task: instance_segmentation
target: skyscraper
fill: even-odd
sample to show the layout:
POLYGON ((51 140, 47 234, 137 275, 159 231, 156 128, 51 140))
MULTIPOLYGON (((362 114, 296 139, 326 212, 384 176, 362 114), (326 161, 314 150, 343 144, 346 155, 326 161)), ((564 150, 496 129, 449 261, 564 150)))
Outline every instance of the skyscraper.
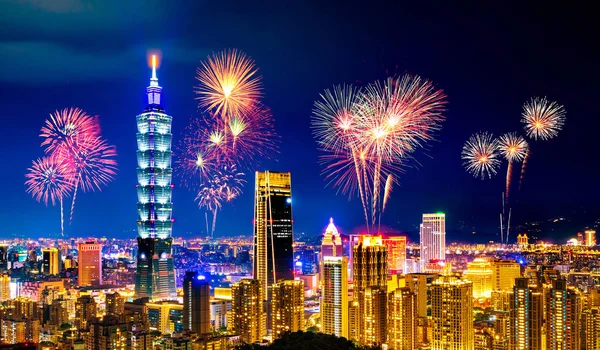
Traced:
POLYGON ((420 227, 420 255, 422 271, 431 260, 436 260, 445 261, 445 237, 446 233, 445 226, 445 213, 437 213, 435 214, 423 214, 423 221, 420 227))
POLYGON ((516 278, 513 291, 510 295, 510 312, 511 324, 510 328, 511 334, 509 348, 519 350, 539 350, 543 349, 543 340, 542 336, 543 332, 543 292, 540 287, 530 284, 529 278, 516 278))
POLYGON ((0 244, 0 271, 3 271, 8 269, 8 245, 6 244, 0 244))
POLYGON ((467 268, 464 274, 465 278, 473 283, 473 296, 475 299, 486 298, 490 298, 492 290, 492 277, 493 275, 492 266, 489 260, 490 259, 478 257, 471 262, 467 263, 467 268))
POLYGON ((341 238, 333 222, 333 218, 330 218, 330 221, 323 236, 321 248, 322 261, 324 257, 330 257, 341 256, 343 255, 341 238))
POLYGON ((75 315, 76 313, 75 326, 80 330, 88 328, 88 324, 91 319, 97 317, 97 305, 93 297, 89 295, 83 295, 78 298, 75 307, 75 315))
POLYGON ((580 334, 581 304, 581 299, 578 292, 575 290, 567 288, 567 281, 563 279, 552 280, 552 288, 547 292, 546 301, 546 349, 551 350, 579 350, 581 338, 580 334))
POLYGON ((261 293, 263 293, 263 300, 267 300, 269 295, 269 289, 272 284, 280 280, 293 280, 293 244, 292 221, 291 177, 289 172, 276 172, 266 171, 256 173, 254 215, 254 253, 253 274, 254 278, 262 283, 261 293))
POLYGON ((249 344, 261 341, 266 333, 264 315, 262 293, 263 282, 255 279, 243 279, 232 285, 232 328, 235 333, 240 335, 240 339, 249 344))
POLYGON ((388 274, 387 261, 387 250, 384 244, 381 236, 361 236, 357 245, 354 246, 353 251, 354 295, 359 307, 357 321, 359 328, 357 333, 359 338, 357 339, 361 345, 372 346, 384 344, 386 342, 387 332, 386 322, 387 320, 387 278, 388 274))
POLYGON ((507 292, 512 291, 515 284, 515 279, 521 277, 520 266, 516 261, 512 260, 494 260, 491 262, 492 266, 492 290, 497 291, 502 291, 507 292))
POLYGON ((108 294, 107 293, 105 297, 106 301, 105 309, 106 307, 106 314, 115 316, 120 317, 124 314, 124 309, 125 299, 117 292, 114 293, 108 294))
POLYGON ((321 332, 347 338, 349 337, 348 328, 348 268, 348 258, 339 256, 333 257, 325 256, 323 266, 323 284, 320 307, 321 321, 321 332))
POLYGON ((89 241, 84 243, 80 243, 78 246, 78 280, 79 286, 96 286, 102 284, 102 260, 101 256, 102 252, 102 245, 100 244, 89 241))
POLYGON ((11 277, 9 275, 5 274, 0 274, 0 303, 1 303, 10 299, 11 299, 11 295, 10 286, 11 277))
POLYGON ((42 251, 42 273, 50 275, 56 275, 61 271, 60 265, 61 267, 60 253, 59 249, 55 248, 43 248, 42 251))
POLYGON ((600 307, 595 306, 584 309, 582 313, 582 349, 587 349, 600 350, 600 337, 598 336, 600 333, 600 307))
POLYGON ((304 329, 304 284, 302 280, 282 280, 272 285, 273 293, 272 301, 273 317, 273 335, 275 339, 280 337, 286 332, 296 332, 304 329))
POLYGON ((431 315, 433 327, 432 332, 432 339, 431 350, 470 350, 474 349, 473 311, 473 299, 472 282, 452 276, 442 276, 434 281, 431 286, 431 296, 432 302, 431 315))
POLYGON ((183 309, 185 330, 186 328, 200 335, 207 334, 210 332, 210 284, 200 275, 196 272, 191 272, 187 271, 183 283, 183 289, 184 295, 183 300, 184 304, 183 309))
POLYGON ((393 274, 400 273, 404 273, 404 267, 406 259, 406 236, 396 236, 394 237, 389 237, 383 240, 383 241, 387 248, 388 260, 388 270, 393 274))
POLYGON ((138 163, 137 172, 138 183, 137 187, 138 205, 138 236, 137 269, 135 290, 136 298, 148 297, 152 300, 163 300, 176 298, 175 279, 172 252, 172 207, 171 196, 172 192, 171 143, 172 139, 171 126, 172 117, 166 114, 161 103, 161 95, 162 89, 158 84, 158 80, 156 76, 156 57, 152 56, 152 77, 146 90, 147 94, 148 104, 142 113, 136 117, 137 123, 137 159, 138 163))
POLYGON ((400 350, 412 350, 416 348, 417 342, 417 301, 416 294, 407 287, 397 289, 393 292, 389 294, 388 309, 388 344, 391 349, 400 350))

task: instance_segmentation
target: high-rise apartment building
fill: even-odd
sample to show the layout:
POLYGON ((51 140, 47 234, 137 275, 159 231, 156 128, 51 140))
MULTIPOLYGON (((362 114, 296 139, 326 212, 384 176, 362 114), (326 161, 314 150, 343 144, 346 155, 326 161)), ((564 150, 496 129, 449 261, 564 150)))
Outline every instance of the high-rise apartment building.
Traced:
POLYGON ((186 272, 183 284, 183 289, 184 295, 183 299, 184 307, 183 305, 184 323, 185 328, 200 335, 207 334, 211 332, 210 296, 210 286, 209 282, 205 280, 204 276, 200 275, 196 272, 186 272))
POLYGON ((545 314, 546 320, 546 349, 551 350, 579 350, 581 339, 581 326, 580 322, 581 316, 581 299, 578 291, 567 287, 567 281, 563 279, 552 280, 552 287, 547 292, 545 297, 546 301, 546 310, 545 314))
POLYGON ((106 294, 105 298, 106 302, 106 314, 109 315, 121 317, 123 315, 124 311, 125 300, 123 296, 122 296, 117 292, 114 293, 106 294))
POLYGON ((94 299, 94 298, 89 295, 83 295, 78 298, 75 304, 75 316, 76 314, 75 325, 79 330, 88 329, 88 322, 93 318, 97 317, 97 304, 94 299))
POLYGON ((102 284, 102 244, 89 241, 84 243, 80 243, 78 246, 78 282, 79 286, 96 286, 102 284))
POLYGON ((296 332, 304 329, 304 284, 302 280, 282 280, 272 285, 272 291, 273 335, 275 339, 280 337, 286 332, 296 332))
POLYGON ((266 171, 256 173, 254 215, 254 254, 253 273, 254 279, 261 281, 262 285, 263 300, 267 300, 270 286, 280 280, 293 280, 293 248, 292 215, 291 179, 290 172, 276 172, 266 171))
POLYGON ((512 291, 515 284, 515 279, 521 277, 521 270, 520 266, 516 261, 510 260, 491 260, 492 276, 492 290, 497 291, 501 291, 508 292, 512 291))
POLYGON ((358 341, 361 345, 372 346, 380 345, 386 343, 387 333, 387 281, 388 277, 387 258, 387 249, 381 236, 361 236, 357 244, 353 249, 354 297, 358 304, 358 341))
POLYGON ((161 95, 162 89, 158 84, 158 80, 156 76, 156 57, 152 56, 152 77, 147 90, 148 105, 141 114, 136 117, 137 127, 137 180, 138 237, 137 268, 135 290, 136 298, 148 297, 152 300, 167 300, 176 298, 175 279, 172 252, 172 186, 171 182, 172 174, 171 160, 172 156, 171 147, 172 138, 171 127, 172 117, 166 114, 161 102, 161 95))
POLYGON ((42 251, 42 273, 49 275, 58 275, 61 269, 61 265, 60 250, 57 248, 43 248, 42 251))
POLYGON ((10 299, 11 299, 11 295, 10 286, 11 277, 9 275, 5 274, 0 274, 0 303, 1 303, 10 299))
POLYGON ((388 336, 387 343, 390 348, 396 350, 412 350, 417 348, 417 299, 416 295, 409 287, 397 288, 394 292, 389 294, 388 303, 388 336))
POLYGON ((263 282, 255 279, 243 279, 232 285, 232 311, 231 327, 234 332, 239 335, 243 341, 250 344, 262 341, 266 333, 265 322, 265 316, 263 308, 262 290, 263 282))
POLYGON ((405 236, 386 237, 383 241, 387 248, 388 262, 388 270, 393 274, 401 273, 405 273, 404 270, 406 258, 406 247, 407 241, 405 236))
POLYGON ((130 350, 132 344, 131 335, 128 331, 128 324, 120 320, 117 316, 107 315, 102 320, 96 319, 90 321, 89 325, 90 331, 85 334, 85 350, 103 350, 107 349, 120 350, 130 350))
POLYGON ((445 240, 446 236, 445 223, 445 213, 437 213, 435 214, 423 214, 422 222, 420 226, 420 255, 422 271, 423 271, 429 262, 433 260, 445 261, 445 240))
POLYGON ((184 324, 183 305, 175 301, 164 301, 150 302, 146 304, 147 308, 148 321, 149 327, 151 331, 158 331, 164 334, 170 334, 184 331, 185 327, 184 324))
POLYGON ((0 334, 4 344, 16 344, 28 342, 39 343, 40 327, 39 320, 35 319, 11 318, 6 319, 2 319, 0 323, 0 334))
POLYGON ((452 276, 441 276, 431 283, 431 307, 432 335, 431 350, 470 350, 474 349, 473 310, 473 299, 472 282, 452 276))
POLYGON ((543 290, 536 285, 530 285, 530 278, 517 278, 512 292, 510 298, 511 337, 509 337, 509 348, 517 350, 542 350, 543 346, 544 296, 543 290))
POLYGON ((467 263, 467 268, 463 274, 465 278, 473 283, 473 297, 476 299, 486 299, 491 298, 493 273, 492 266, 488 258, 476 258, 471 262, 467 263))
POLYGON ((349 317, 348 312, 348 258, 340 256, 333 257, 325 256, 323 264, 323 278, 320 307, 321 325, 321 332, 324 333, 347 338, 349 337, 348 328, 349 317))
POLYGON ((583 310, 581 319, 582 325, 581 341, 582 345, 580 348, 590 350, 600 350, 600 308, 596 306, 590 307, 583 310))

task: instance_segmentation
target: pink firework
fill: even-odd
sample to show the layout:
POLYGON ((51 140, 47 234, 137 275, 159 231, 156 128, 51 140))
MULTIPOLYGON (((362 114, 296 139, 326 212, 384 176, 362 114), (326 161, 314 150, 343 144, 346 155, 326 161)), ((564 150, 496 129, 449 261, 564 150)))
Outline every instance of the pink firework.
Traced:
POLYGON ((100 129, 97 117, 88 115, 86 112, 78 108, 66 108, 62 110, 57 110, 54 114, 50 114, 50 118, 46 120, 45 124, 41 129, 40 135, 43 139, 41 146, 44 147, 47 153, 52 153, 59 147, 70 144, 80 137, 88 137, 92 135, 99 135, 100 129))
POLYGON ((32 195, 35 200, 39 202, 43 201, 46 206, 50 200, 52 206, 61 201, 74 189, 74 174, 66 164, 52 157, 45 157, 32 162, 32 166, 27 169, 25 186, 27 186, 26 192, 32 195))

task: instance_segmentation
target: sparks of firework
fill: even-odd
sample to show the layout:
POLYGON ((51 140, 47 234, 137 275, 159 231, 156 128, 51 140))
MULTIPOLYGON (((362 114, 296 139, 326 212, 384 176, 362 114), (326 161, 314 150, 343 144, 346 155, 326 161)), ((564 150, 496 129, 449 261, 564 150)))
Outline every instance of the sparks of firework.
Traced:
POLYGON ((507 133, 499 137, 498 142, 498 149, 500 153, 508 162, 506 181, 506 193, 505 191, 507 205, 508 205, 512 179, 512 170, 514 162, 520 162, 524 160, 528 152, 528 144, 526 140, 515 132, 507 133))
MULTIPOLYGON (((399 78, 389 78, 382 83, 377 82, 360 91, 350 86, 334 87, 333 91, 327 90, 314 105, 312 123, 314 136, 321 150, 325 154, 321 159, 325 166, 324 172, 330 183, 343 192, 359 191, 365 214, 365 220, 368 228, 374 228, 377 215, 382 209, 381 196, 383 183, 387 182, 385 174, 395 174, 402 164, 411 158, 413 153, 432 139, 435 131, 439 130, 444 119, 442 115, 446 101, 444 93, 434 87, 432 83, 417 76, 406 75, 399 78)), ((397 181, 397 176, 393 176, 393 181, 397 181)))
POLYGON ((228 121, 230 116, 243 114, 254 106, 262 95, 261 78, 258 74, 254 61, 237 49, 232 49, 213 54, 203 61, 197 71, 197 79, 200 83, 195 90, 200 107, 206 111, 211 111, 228 121))
POLYGON ((555 102, 548 101, 545 97, 543 98, 536 97, 525 103, 523 107, 522 117, 521 121, 524 125, 527 136, 536 140, 540 139, 545 140, 556 137, 558 133, 562 128, 566 119, 566 111, 563 106, 555 102))
POLYGON ((63 201, 70 193, 74 188, 74 174, 66 164, 60 161, 55 157, 44 157, 33 162, 25 176, 27 179, 25 183, 27 187, 26 192, 30 194, 39 202, 43 201, 47 206, 49 199, 53 206, 59 201, 61 210, 61 232, 64 237, 63 201))
POLYGON ((87 137, 91 135, 98 135, 100 131, 99 125, 96 117, 92 117, 82 110, 78 108, 66 108, 62 110, 58 110, 47 119, 44 126, 41 129, 40 135, 43 139, 41 146, 44 147, 47 153, 52 153, 59 147, 67 145, 73 142, 80 137, 87 137))
POLYGON ((483 179, 487 177, 490 178, 495 175, 500 164, 498 149, 498 144, 491 133, 485 132, 478 132, 470 137, 465 143, 462 150, 461 157, 466 170, 474 176, 483 179))
POLYGON ((385 184, 383 202, 382 208, 382 212, 384 212, 391 194, 393 187, 394 178, 392 174, 388 174, 385 184))

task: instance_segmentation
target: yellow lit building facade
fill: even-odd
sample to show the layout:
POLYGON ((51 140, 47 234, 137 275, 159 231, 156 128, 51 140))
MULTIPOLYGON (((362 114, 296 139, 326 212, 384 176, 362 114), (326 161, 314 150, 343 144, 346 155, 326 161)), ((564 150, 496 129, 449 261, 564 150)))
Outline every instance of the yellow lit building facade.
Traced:
POLYGON ((180 332, 184 330, 183 315, 183 305, 175 301, 161 301, 157 302, 146 303, 148 319, 150 330, 155 330, 165 334, 171 334, 176 332, 180 332))
POLYGON ((349 337, 348 330, 349 315, 348 314, 348 257, 335 256, 337 257, 324 257, 323 264, 323 286, 320 306, 321 326, 321 332, 324 333, 347 338, 349 337))
POLYGON ((414 350, 417 346, 417 301, 416 294, 411 291, 409 287, 399 288, 389 294, 388 303, 388 336, 387 343, 390 348, 396 350, 414 350))
POLYGON ((431 307, 432 335, 431 350, 462 350, 474 348, 473 311, 473 289, 472 282, 453 276, 442 276, 431 283, 431 307))
POLYGON ((512 291, 515 284, 515 279, 521 277, 521 272, 520 265, 516 261, 510 260, 491 260, 492 276, 492 290, 496 291, 496 290, 508 292, 512 291))
POLYGON ((464 274, 464 278, 472 282, 473 286, 473 297, 476 299, 488 299, 491 297, 492 287, 492 276, 493 278, 492 266, 488 258, 475 258, 473 261, 467 264, 467 268, 464 274))
POLYGON ((60 252, 58 248, 43 248, 42 251, 42 273, 49 275, 58 275, 60 271, 61 262, 60 257, 60 252))
POLYGON ((265 326, 265 316, 263 307, 262 290, 263 282, 255 279, 243 279, 232 285, 232 310, 231 327, 234 332, 239 335, 243 341, 250 344, 261 341, 266 333, 265 326))
POLYGON ((304 330, 304 285, 302 280, 282 280, 272 286, 273 330, 274 339, 281 337, 284 332, 294 332, 304 330))

